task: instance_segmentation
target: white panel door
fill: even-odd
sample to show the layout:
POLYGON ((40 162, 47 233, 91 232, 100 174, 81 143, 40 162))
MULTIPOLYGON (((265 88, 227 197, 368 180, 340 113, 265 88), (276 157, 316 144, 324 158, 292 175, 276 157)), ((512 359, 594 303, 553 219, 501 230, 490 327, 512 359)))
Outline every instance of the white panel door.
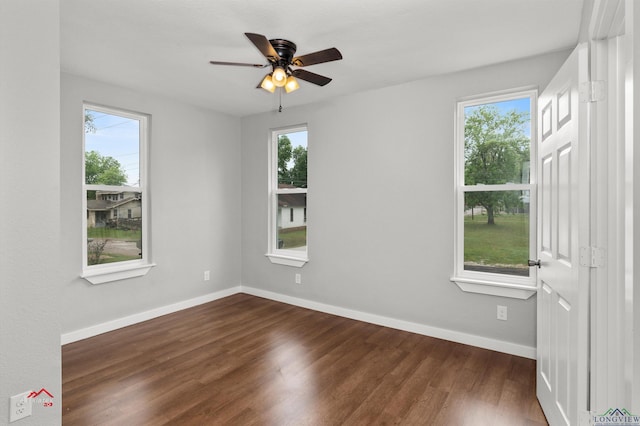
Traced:
POLYGON ((580 102, 579 90, 587 75, 588 55, 586 46, 578 46, 539 97, 538 104, 538 141, 537 150, 539 173, 538 251, 541 266, 538 271, 537 316, 537 395, 550 425, 578 425, 579 414, 587 408, 588 363, 588 296, 589 286, 587 268, 580 266, 580 248, 584 241, 588 241, 589 207, 588 150, 586 146, 587 104, 580 102))

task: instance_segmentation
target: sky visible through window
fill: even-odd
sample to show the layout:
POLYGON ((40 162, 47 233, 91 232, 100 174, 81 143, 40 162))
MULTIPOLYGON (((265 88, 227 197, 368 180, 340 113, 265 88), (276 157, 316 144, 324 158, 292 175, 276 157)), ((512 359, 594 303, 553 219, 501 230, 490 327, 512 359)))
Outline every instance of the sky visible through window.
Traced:
POLYGON ((292 146, 296 146, 299 145, 304 147, 307 148, 307 131, 299 131, 301 132, 287 133, 286 134, 289 138, 292 144, 292 146))
POLYGON ((137 120, 88 109, 85 112, 93 117, 93 123, 95 127, 95 132, 85 132, 85 152, 96 151, 103 157, 111 157, 118 161, 125 172, 127 176, 127 185, 132 186, 139 186, 139 121, 137 120))
POLYGON ((482 106, 487 105, 492 105, 498 108, 499 112, 503 114, 507 112, 515 110, 520 113, 525 112, 528 114, 529 118, 524 127, 524 132, 527 137, 531 137, 530 105, 530 98, 526 97, 524 98, 516 99, 505 101, 471 106, 465 107, 464 112, 466 116, 470 114, 475 110, 482 106))

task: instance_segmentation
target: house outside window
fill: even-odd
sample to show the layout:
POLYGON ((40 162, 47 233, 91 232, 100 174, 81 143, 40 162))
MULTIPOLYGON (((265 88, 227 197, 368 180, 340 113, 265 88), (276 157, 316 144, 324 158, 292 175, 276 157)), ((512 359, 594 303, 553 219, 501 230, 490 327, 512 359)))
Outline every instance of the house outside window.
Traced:
POLYGON ((83 277, 94 284, 143 275, 153 266, 149 261, 148 234, 148 218, 146 159, 149 117, 147 115, 96 105, 84 104, 84 116, 83 211, 83 277))
POLYGON ((463 290, 521 298, 529 298, 535 291, 535 269, 528 266, 528 259, 533 259, 536 253, 535 152, 535 117, 537 92, 533 89, 462 100, 457 104, 456 137, 456 211, 454 272, 452 278, 463 290))
POLYGON ((302 267, 308 260, 307 228, 306 214, 308 190, 307 173, 307 142, 308 134, 306 126, 301 125, 284 129, 272 130, 270 140, 270 158, 269 179, 270 183, 269 236, 267 255, 272 262, 291 266, 302 267))

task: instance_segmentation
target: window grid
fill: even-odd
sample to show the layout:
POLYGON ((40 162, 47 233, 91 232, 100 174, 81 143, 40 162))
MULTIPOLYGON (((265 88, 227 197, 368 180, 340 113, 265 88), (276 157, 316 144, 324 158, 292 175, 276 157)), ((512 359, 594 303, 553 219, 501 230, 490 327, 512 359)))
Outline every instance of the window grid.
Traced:
POLYGON ((269 236, 267 256, 271 262, 291 266, 302 267, 308 260, 307 224, 306 215, 308 189, 307 184, 307 138, 308 134, 306 125, 299 125, 286 128, 272 130, 270 134, 269 203, 269 236))
POLYGON ((148 115, 87 103, 83 107, 84 122, 83 143, 84 160, 83 165, 83 190, 82 203, 83 213, 83 277, 95 284, 131 277, 144 275, 153 265, 150 261, 148 242, 148 207, 146 192, 146 160, 149 119, 148 115), (103 174, 101 178, 94 178, 95 164, 112 164, 107 161, 115 161, 112 172, 103 174), (110 128, 126 127, 133 126, 121 133, 107 138, 104 131, 110 128), (117 150, 122 147, 129 149, 121 155, 117 150), (98 132, 100 137, 92 138, 91 134, 98 132), (89 171, 88 161, 92 161, 89 171), (111 119, 115 123, 106 123, 111 119), (118 178, 110 178, 113 174, 118 178), (126 162, 121 159, 127 157, 126 162), (130 235, 137 235, 133 239, 130 235))
MULTIPOLYGON (((465 234, 465 215, 476 213, 475 203, 469 208, 465 201, 468 197, 472 202, 483 196, 503 196, 505 201, 510 196, 515 202, 512 211, 518 211, 528 204, 528 222, 524 222, 527 227, 523 232, 528 238, 527 256, 521 260, 524 264, 535 253, 536 231, 536 183, 535 179, 536 111, 535 101, 538 93, 534 90, 524 90, 481 97, 460 101, 457 106, 456 125, 456 218, 454 252, 454 273, 452 279, 460 285, 460 282, 480 282, 484 285, 527 287, 535 287, 535 270, 519 267, 520 269, 508 267, 503 268, 494 266, 483 268, 481 264, 476 266, 465 265, 465 249, 471 250, 473 244, 467 240, 469 247, 465 247, 465 240, 472 238, 465 234), (527 165, 523 164, 521 182, 488 183, 466 182, 465 166, 469 155, 468 145, 465 144, 465 125, 467 118, 465 112, 484 105, 490 105, 517 99, 527 99, 529 118, 529 161, 527 165), (520 194, 519 200, 516 200, 516 194, 520 194)), ((502 201, 503 207, 507 203, 502 201)))

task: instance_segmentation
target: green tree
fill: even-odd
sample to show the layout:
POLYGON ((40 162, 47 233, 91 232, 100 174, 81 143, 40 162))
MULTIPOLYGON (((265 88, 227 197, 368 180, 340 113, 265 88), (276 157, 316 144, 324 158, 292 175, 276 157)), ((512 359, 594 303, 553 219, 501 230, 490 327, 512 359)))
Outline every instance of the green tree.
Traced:
POLYGON ((307 148, 302 146, 298 146, 292 150, 292 158, 294 163, 289 172, 289 178, 292 185, 303 188, 307 187, 307 148))
MULTIPOLYGON (((510 111, 502 114, 495 105, 483 105, 472 110, 465 118, 465 185, 485 184, 487 185, 520 182, 522 178, 523 164, 529 161, 529 147, 530 141, 525 132, 526 125, 529 121, 528 113, 524 112, 510 111)), ((480 205, 487 210, 487 223, 491 225, 495 224, 494 216, 498 209, 513 206, 513 196, 504 191, 484 191, 465 193, 465 204, 469 207, 480 205)))
POLYGON ((288 183, 290 179, 288 167, 288 163, 292 157, 292 145, 290 140, 287 135, 280 135, 278 139, 278 183, 288 183))
POLYGON ((85 180, 86 184, 122 185, 127 182, 127 175, 118 161, 110 156, 103 156, 99 153, 95 151, 85 152, 85 180))
POLYGON ((287 135, 280 135, 278 141, 278 182, 282 184, 287 184, 302 188, 307 186, 307 148, 300 145, 293 148, 291 141, 287 135))

